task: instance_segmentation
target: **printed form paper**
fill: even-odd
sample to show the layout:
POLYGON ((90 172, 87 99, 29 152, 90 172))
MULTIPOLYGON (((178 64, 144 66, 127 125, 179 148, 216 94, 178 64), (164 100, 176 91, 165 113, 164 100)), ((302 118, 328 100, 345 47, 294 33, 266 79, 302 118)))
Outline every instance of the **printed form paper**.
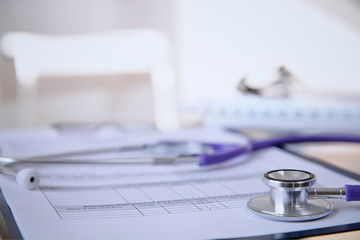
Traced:
MULTIPOLYGON (((254 215, 246 209, 247 201, 253 197, 270 191, 262 182, 261 178, 264 173, 270 170, 285 168, 300 169, 316 173, 319 187, 340 187, 346 184, 359 184, 359 182, 330 170, 318 164, 310 162, 277 148, 272 148, 251 155, 245 162, 227 165, 217 168, 200 168, 195 163, 172 165, 149 165, 145 164, 123 165, 45 165, 36 167, 42 177, 40 188, 31 192, 24 190, 12 179, 1 175, 1 188, 22 234, 25 239, 209 239, 249 237, 321 228, 360 222, 360 204, 356 202, 346 202, 342 200, 330 200, 334 207, 333 213, 321 220, 293 223, 267 220, 254 215)), ((241 141, 240 136, 222 132, 203 132, 196 130, 167 135, 166 136, 153 133, 141 138, 122 136, 117 140, 126 143, 167 137, 173 139, 191 139, 220 142, 241 141)), ((46 150, 35 147, 35 142, 25 141, 23 137, 19 143, 15 139, 3 149, 8 155, 24 157, 24 153, 37 155, 46 150), (22 151, 17 153, 17 148, 22 151)), ((51 140, 59 137, 43 136, 42 144, 47 143, 47 154, 60 144, 62 140, 80 143, 79 138, 57 139, 55 144, 51 145, 51 140)), ((116 139, 112 137, 100 141, 104 144, 116 139)), ((90 141, 87 137, 83 144, 90 141)), ((3 138, 0 142, 6 142, 3 138)))

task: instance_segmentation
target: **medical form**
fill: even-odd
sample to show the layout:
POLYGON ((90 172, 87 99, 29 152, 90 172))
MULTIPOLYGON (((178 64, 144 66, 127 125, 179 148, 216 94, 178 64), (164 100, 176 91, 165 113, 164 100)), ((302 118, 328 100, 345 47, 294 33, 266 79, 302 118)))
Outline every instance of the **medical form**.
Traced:
MULTIPOLYGON (((38 190, 27 191, 18 186, 12 179, 1 176, 1 190, 12 212, 22 236, 26 239, 177 239, 198 239, 243 238, 266 236, 286 237, 293 233, 306 235, 310 230, 325 229, 329 232, 346 228, 353 229, 360 229, 360 204, 356 202, 331 201, 336 212, 322 219, 316 221, 295 223, 272 221, 260 218, 249 212, 246 206, 248 200, 255 196, 268 192, 268 188, 262 183, 261 178, 266 171, 283 168, 301 169, 316 173, 318 180, 317 186, 326 187, 334 187, 346 184, 360 184, 357 180, 327 168, 315 162, 309 161, 277 148, 271 148, 253 154, 243 163, 218 167, 201 168, 193 163, 173 165, 149 165, 145 164, 127 165, 74 165, 36 166, 43 179, 38 190)), ((168 135, 175 140, 197 135, 199 140, 236 141, 237 135, 224 132, 213 132, 205 130, 207 134, 191 130, 184 133, 168 135)), ((13 140, 13 145, 8 144, 5 150, 15 155, 15 150, 25 146, 13 140)), ((145 139, 132 136, 131 141, 145 139)), ((123 140, 130 139, 125 136, 117 136, 123 140)), ((108 138, 101 142, 113 142, 108 138)), ((154 138, 151 133, 148 138, 154 138)), ((43 140, 50 136, 44 136, 43 140)))

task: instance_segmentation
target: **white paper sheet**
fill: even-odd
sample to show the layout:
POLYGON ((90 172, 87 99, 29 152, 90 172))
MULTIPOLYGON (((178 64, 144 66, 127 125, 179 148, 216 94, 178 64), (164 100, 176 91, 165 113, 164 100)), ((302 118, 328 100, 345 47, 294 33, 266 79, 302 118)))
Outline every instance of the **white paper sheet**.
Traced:
MULTIPOLYGON (((329 170, 320 165, 312 163, 278 149, 272 148, 252 155, 246 162, 221 168, 200 168, 195 164, 169 165, 113 165, 39 166, 38 169, 42 177, 41 187, 34 191, 23 190, 11 178, 0 176, 1 188, 24 238, 29 239, 209 239, 246 237, 297 231, 349 224, 359 222, 360 204, 356 202, 346 202, 342 200, 332 200, 334 211, 331 215, 317 221, 294 223, 272 221, 260 218, 249 212, 246 207, 246 202, 254 196, 269 191, 261 181, 261 176, 265 171, 282 168, 292 168, 310 171, 318 176, 318 185, 326 187, 339 187, 345 184, 359 184, 359 182, 329 170)), ((190 130, 165 136, 177 139, 193 139, 225 142, 242 140, 238 137, 227 133, 194 131, 190 130)), ((8 144, 3 150, 14 155, 25 155, 16 151, 15 145, 19 148, 19 144, 8 144)), ((147 137, 149 141, 159 138, 155 132, 147 137)), ((26 148, 30 155, 29 142, 26 148)), ((7 139, 0 137, 0 143, 7 139)), ((49 136, 40 139, 44 142, 49 136)), ((129 140, 124 134, 121 138, 129 140)), ((58 144, 65 139, 58 139, 58 144)), ((136 136, 132 136, 132 140, 136 140, 136 136)), ((12 143, 17 143, 15 137, 12 143)), ((137 138, 138 141, 146 138, 137 138)))

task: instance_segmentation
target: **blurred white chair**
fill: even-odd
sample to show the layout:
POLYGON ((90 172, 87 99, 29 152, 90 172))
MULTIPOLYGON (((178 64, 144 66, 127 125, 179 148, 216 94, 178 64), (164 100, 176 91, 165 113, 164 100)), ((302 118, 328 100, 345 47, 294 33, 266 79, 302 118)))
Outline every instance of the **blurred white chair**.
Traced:
POLYGON ((172 62, 170 54, 170 46, 167 38, 159 31, 152 29, 130 29, 128 30, 120 30, 102 33, 92 33, 73 35, 48 35, 20 32, 11 32, 4 35, 1 42, 2 53, 8 57, 13 58, 18 89, 18 104, 28 106, 28 112, 17 117, 29 121, 36 121, 36 112, 37 90, 39 78, 43 76, 103 76, 129 74, 139 74, 150 73, 154 106, 154 112, 155 123, 158 128, 164 130, 169 130, 177 127, 177 121, 175 101, 175 82, 172 62))

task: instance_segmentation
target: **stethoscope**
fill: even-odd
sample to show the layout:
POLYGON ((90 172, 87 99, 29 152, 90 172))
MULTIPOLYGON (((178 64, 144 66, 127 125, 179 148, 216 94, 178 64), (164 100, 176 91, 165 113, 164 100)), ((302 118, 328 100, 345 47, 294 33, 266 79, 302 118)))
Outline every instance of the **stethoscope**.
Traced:
POLYGON ((276 170, 265 173, 262 179, 264 183, 270 187, 270 193, 256 197, 250 200, 247 205, 249 210, 259 216, 262 217, 273 220, 286 221, 308 221, 324 217, 330 214, 333 208, 332 204, 324 199, 329 198, 347 199, 345 201, 360 201, 360 185, 345 185, 345 187, 337 188, 312 188, 310 187, 316 183, 316 176, 312 173, 306 171, 290 169, 283 169, 279 170, 276 170))
MULTIPOLYGON (((314 134, 312 135, 294 135, 284 136, 262 140, 247 140, 245 144, 223 143, 212 143, 192 141, 164 141, 148 144, 142 144, 127 146, 122 146, 107 148, 56 154, 19 159, 4 156, 0 157, 0 174, 15 177, 17 183, 26 189, 33 189, 39 186, 40 178, 40 174, 35 170, 31 168, 25 168, 18 171, 13 168, 22 164, 74 164, 121 164, 148 163, 163 164, 189 162, 198 162, 199 166, 208 167, 218 166, 232 161, 233 160, 238 163, 239 156, 274 146, 291 143, 316 142, 360 142, 360 136, 356 135, 340 134, 314 134), (127 152, 143 150, 150 150, 155 156, 147 157, 141 157, 106 159, 91 158, 83 159, 68 158, 76 156, 98 154, 110 152, 127 152), (171 155, 167 154, 172 151, 171 155)), ((242 158, 242 161, 247 158, 242 158)))

